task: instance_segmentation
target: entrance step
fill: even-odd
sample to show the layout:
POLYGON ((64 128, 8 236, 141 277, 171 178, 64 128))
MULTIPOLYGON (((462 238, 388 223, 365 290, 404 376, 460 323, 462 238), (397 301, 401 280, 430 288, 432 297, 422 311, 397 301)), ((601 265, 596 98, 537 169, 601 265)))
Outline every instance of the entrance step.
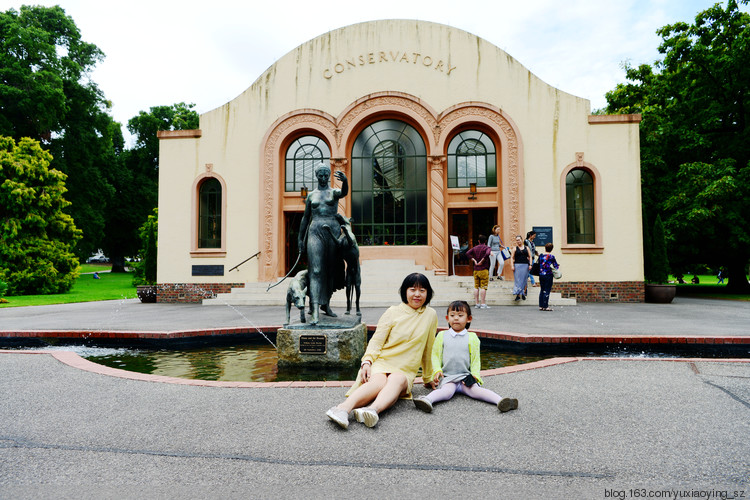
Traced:
MULTIPOLYGON (((387 307, 400 302, 398 290, 404 277, 413 272, 419 272, 427 276, 434 290, 434 294, 430 305, 437 307, 445 307, 455 300, 466 300, 469 304, 474 305, 474 287, 473 276, 453 276, 437 275, 412 261, 403 260, 370 260, 362 262, 361 269, 362 281, 360 307, 387 307)), ((202 300, 203 305, 225 305, 284 306, 286 302, 286 292, 289 279, 267 291, 269 283, 249 283, 243 288, 233 288, 230 293, 219 293, 215 298, 202 300)), ((496 280, 490 282, 486 297, 487 304, 491 306, 538 306, 539 287, 528 287, 528 295, 526 301, 516 301, 512 294, 513 282, 508 280, 496 280)), ((568 305, 576 305, 576 299, 564 298, 558 293, 552 293, 550 297, 550 306, 568 305)), ((331 308, 346 308, 345 290, 339 290, 331 297, 331 308)))

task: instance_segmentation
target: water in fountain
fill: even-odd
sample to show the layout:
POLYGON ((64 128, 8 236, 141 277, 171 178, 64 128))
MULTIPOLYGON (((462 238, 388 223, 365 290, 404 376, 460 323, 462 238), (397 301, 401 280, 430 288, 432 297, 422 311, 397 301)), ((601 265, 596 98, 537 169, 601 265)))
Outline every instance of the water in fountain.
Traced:
MULTIPOLYGON (((172 289, 176 291, 179 290, 196 292, 200 296, 207 299, 213 299, 217 298, 216 292, 206 290, 198 286, 191 284, 185 284, 187 285, 182 285, 178 288, 175 284, 172 289)), ((276 349, 278 348, 261 329, 244 314, 233 305, 223 301, 223 304, 231 309, 241 317, 251 326, 266 339, 266 341, 276 349)))

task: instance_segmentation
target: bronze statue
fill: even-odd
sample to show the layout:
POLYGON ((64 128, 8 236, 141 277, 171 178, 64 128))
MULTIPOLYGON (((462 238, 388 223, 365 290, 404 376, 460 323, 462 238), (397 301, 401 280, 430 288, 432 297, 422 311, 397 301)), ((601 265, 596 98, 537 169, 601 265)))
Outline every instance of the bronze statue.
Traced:
POLYGON ((336 239, 343 253, 343 257, 346 264, 346 272, 345 277, 347 305, 346 315, 351 313, 353 297, 355 299, 356 311, 356 316, 361 316, 360 306, 361 284, 361 273, 359 261, 360 252, 357 244, 355 236, 351 228, 351 219, 348 220, 339 214, 336 215, 340 223, 340 236, 335 233, 333 229, 326 225, 325 227, 330 231, 332 236, 336 239))
POLYGON ((337 217, 339 199, 348 194, 348 181, 344 173, 338 171, 333 174, 342 184, 341 189, 334 189, 329 186, 331 168, 321 162, 314 171, 319 185, 308 194, 305 204, 305 211, 301 222, 298 242, 300 253, 307 254, 308 270, 308 281, 311 315, 310 324, 314 325, 319 322, 319 310, 332 317, 337 316, 331 311, 329 303, 331 296, 336 290, 344 288, 345 276, 343 256, 337 240, 331 233, 330 227, 338 227, 340 223, 337 217))

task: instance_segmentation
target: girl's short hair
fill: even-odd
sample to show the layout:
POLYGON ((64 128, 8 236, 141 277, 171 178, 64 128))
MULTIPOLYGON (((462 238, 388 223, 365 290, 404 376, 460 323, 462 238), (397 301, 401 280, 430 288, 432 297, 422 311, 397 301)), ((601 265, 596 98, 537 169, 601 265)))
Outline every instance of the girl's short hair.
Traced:
MULTIPOLYGON (((448 307, 446 312, 447 314, 453 311, 461 311, 466 312, 467 316, 471 317, 471 310, 470 306, 467 301, 461 300, 457 300, 450 303, 448 307)), ((470 328, 471 322, 469 321, 466 326, 467 329, 470 328)))
POLYGON ((409 304, 406 295, 406 291, 411 287, 418 286, 427 290, 427 297, 424 304, 425 306, 429 304, 434 293, 430 283, 427 277, 420 273, 413 273, 407 276, 406 276, 401 285, 399 292, 403 303, 409 304))
POLYGON ((545 251, 547 252, 551 252, 555 246, 550 242, 545 245, 545 251))

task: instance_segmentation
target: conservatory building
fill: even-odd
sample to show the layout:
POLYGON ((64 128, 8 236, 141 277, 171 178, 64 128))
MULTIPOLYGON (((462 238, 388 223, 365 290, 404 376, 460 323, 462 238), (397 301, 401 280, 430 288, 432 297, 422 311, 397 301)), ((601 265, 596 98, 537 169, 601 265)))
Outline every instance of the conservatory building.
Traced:
MULTIPOLYGON (((321 161, 347 176, 349 193, 339 200, 339 212, 349 219, 359 245, 361 261, 409 260, 438 275, 471 274, 467 263, 456 257, 499 224, 505 244, 533 229, 539 233, 538 243, 552 242, 565 274, 554 290, 582 301, 643 301, 643 280, 638 115, 591 115, 590 101, 563 92, 540 80, 504 51, 469 33, 453 27, 415 20, 382 20, 353 25, 322 34, 283 56, 237 98, 200 116, 200 130, 160 131, 158 269, 159 301, 194 301, 200 298, 194 291, 224 292, 253 283, 273 283, 292 269, 298 257, 297 238, 307 193, 317 186, 314 169, 321 161)), ((331 175, 333 188, 342 184, 331 175)))

